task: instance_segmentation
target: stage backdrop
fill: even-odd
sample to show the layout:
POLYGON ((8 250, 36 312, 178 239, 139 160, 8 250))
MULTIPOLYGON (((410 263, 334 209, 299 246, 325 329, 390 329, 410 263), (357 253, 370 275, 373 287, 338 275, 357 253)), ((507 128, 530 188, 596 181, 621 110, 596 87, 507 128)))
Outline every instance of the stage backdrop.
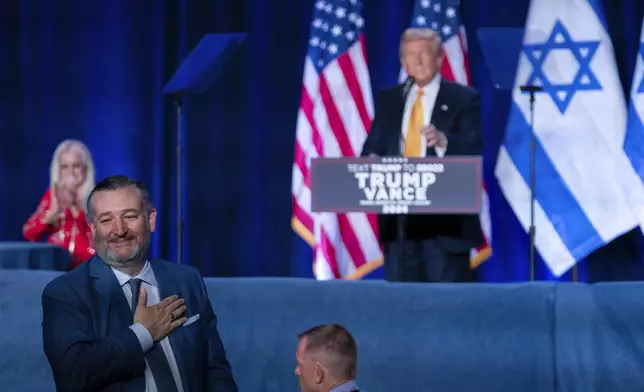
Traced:
MULTIPOLYGON (((209 92, 187 99, 185 136, 185 176, 182 189, 185 200, 184 260, 207 275, 222 276, 292 275, 311 276, 310 251, 291 231, 291 172, 296 121, 313 1, 273 0, 13 0, 0 2, 0 240, 21 240, 21 227, 48 185, 48 166, 55 146, 67 137, 86 141, 94 156, 98 179, 119 172, 148 182, 160 214, 160 225, 153 242, 153 255, 176 259, 174 114, 170 100, 162 95, 162 87, 182 60, 204 34, 214 32, 248 32, 247 39, 209 92)), ((461 14, 469 36, 470 60, 474 85, 482 91, 485 131, 485 171, 491 199, 494 255, 478 270, 481 281, 527 280, 527 238, 500 192, 493 175, 494 159, 503 135, 510 95, 493 91, 475 34, 479 27, 524 25, 529 1, 475 0, 462 2, 461 14)), ((413 0, 365 1, 366 39, 369 69, 374 91, 396 83, 399 67, 397 55, 399 34, 409 25, 413 0)), ((634 65, 644 5, 636 0, 607 0, 604 4, 624 86, 628 90, 634 65)), ((592 279, 642 278, 637 253, 638 233, 630 233, 591 256, 592 262, 582 264, 582 277, 588 264, 592 279)), ((538 277, 548 279, 549 275, 540 262, 538 277)))

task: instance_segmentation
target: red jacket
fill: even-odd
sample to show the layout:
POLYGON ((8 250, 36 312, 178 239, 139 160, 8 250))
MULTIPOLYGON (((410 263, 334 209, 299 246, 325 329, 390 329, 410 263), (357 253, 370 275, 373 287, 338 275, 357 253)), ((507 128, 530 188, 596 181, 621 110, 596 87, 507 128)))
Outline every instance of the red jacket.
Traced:
POLYGON ((93 247, 93 243, 91 230, 86 220, 86 216, 83 210, 79 209, 75 218, 70 208, 65 209, 64 213, 61 213, 54 224, 48 224, 44 222, 44 216, 50 204, 51 194, 51 190, 47 189, 36 210, 23 226, 23 234, 26 240, 34 242, 40 242, 45 234, 49 243, 58 245, 68 250, 72 257, 72 268, 74 268, 94 255, 95 251, 93 247))

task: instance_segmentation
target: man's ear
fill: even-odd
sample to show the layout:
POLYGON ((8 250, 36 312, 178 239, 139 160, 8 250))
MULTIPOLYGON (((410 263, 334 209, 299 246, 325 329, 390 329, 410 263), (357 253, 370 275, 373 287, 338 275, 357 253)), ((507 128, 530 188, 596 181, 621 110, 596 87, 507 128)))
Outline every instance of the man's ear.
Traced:
POLYGON ((439 71, 442 66, 444 61, 444 54, 441 50, 436 58, 438 70, 439 68, 439 71))
POLYGON ((96 235, 96 227, 93 220, 92 219, 89 223, 89 226, 91 230, 92 236, 93 237, 97 236, 96 235))
POLYGON ((319 362, 315 361, 315 382, 318 384, 322 384, 324 380, 326 370, 323 365, 319 362))
POLYGON ((409 76, 409 70, 406 64, 402 58, 400 60, 401 67, 405 70, 405 74, 406 72, 409 76))
POLYGON ((148 221, 150 229, 150 232, 155 232, 156 226, 157 211, 155 208, 151 208, 149 212, 148 221))

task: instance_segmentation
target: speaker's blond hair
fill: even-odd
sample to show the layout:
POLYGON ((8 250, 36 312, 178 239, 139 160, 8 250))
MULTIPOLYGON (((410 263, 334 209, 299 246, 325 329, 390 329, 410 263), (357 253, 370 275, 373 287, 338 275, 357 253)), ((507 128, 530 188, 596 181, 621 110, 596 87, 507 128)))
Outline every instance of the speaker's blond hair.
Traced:
POLYGON ((435 30, 428 28, 408 28, 402 33, 400 41, 399 54, 402 59, 404 52, 404 48, 407 43, 411 41, 423 40, 429 42, 438 58, 439 57, 442 56, 442 44, 440 36, 435 30))

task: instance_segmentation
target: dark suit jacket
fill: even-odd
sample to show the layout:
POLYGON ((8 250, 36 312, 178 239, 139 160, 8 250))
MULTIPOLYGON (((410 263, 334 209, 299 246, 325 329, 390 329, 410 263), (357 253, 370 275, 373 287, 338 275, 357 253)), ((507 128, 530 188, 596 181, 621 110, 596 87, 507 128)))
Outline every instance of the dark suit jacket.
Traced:
MULTIPOLYGON (((144 371, 145 367, 144 354, 136 335, 129 327, 133 321, 133 316, 124 294, 113 272, 100 258, 94 257, 70 272, 56 278, 46 286, 42 297, 44 350, 51 366, 58 391, 102 391, 145 392, 144 371)), ((216 325, 217 319, 209 300, 203 280, 196 269, 160 260, 152 260, 151 265, 157 281, 161 299, 177 294, 186 300, 186 318, 200 313, 199 319, 193 323, 178 328, 169 335, 185 392, 209 391, 236 392, 237 388, 216 325)))
MULTIPOLYGON (((473 89, 442 79, 430 121, 439 130, 446 134, 448 142, 446 155, 480 155, 482 151, 481 110, 481 95, 473 89)), ((428 238, 437 238, 445 241, 448 247, 452 247, 456 251, 464 251, 483 244, 483 240, 478 215, 416 215, 406 217, 406 239, 417 240, 428 238)), ((373 154, 380 156, 400 156, 402 139, 401 127, 406 97, 403 96, 403 84, 381 91, 376 100, 375 115, 370 132, 363 146, 362 156, 373 154)), ((397 237, 396 217, 391 215, 380 215, 379 220, 380 239, 384 243, 395 241, 397 237)), ((435 156, 434 148, 427 148, 427 156, 435 156)))

